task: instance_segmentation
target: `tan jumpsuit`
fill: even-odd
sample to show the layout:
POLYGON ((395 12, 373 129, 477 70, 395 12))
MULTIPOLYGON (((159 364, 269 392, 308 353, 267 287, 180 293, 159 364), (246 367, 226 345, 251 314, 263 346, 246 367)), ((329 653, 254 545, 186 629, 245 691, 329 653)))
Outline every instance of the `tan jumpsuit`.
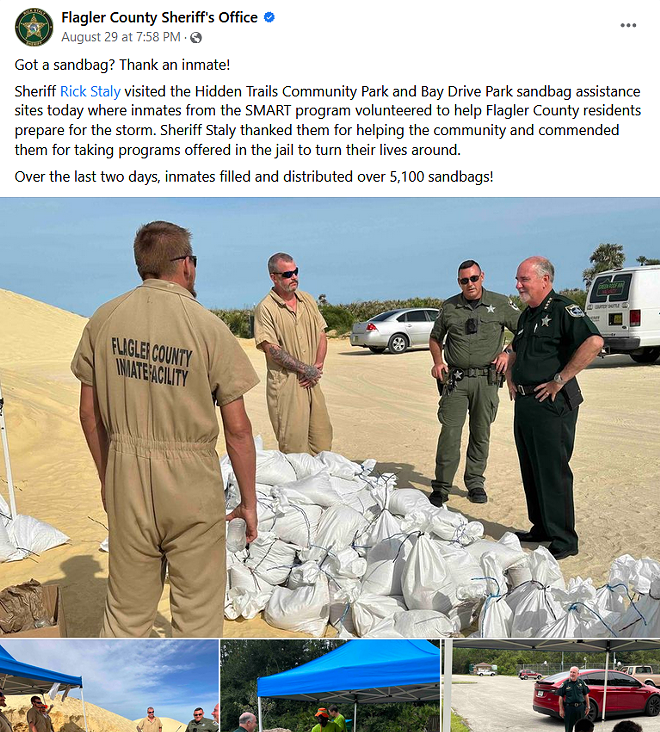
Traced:
POLYGON ((147 637, 151 632, 163 587, 165 559, 168 563, 173 636, 220 637, 222 632, 225 574, 225 515, 222 479, 215 447, 219 431, 215 405, 222 406, 236 400, 259 382, 245 353, 223 322, 197 302, 187 290, 169 281, 150 279, 137 288, 103 305, 88 322, 72 363, 72 371, 83 383, 93 386, 110 443, 105 483, 110 545, 108 590, 101 637, 147 637))
MULTIPOLYGON (((308 453, 313 454, 332 448, 332 427, 323 394, 319 385, 307 389, 300 386, 297 373, 289 371, 267 358, 267 401, 270 419, 278 441, 280 450, 285 453, 308 453)), ((257 346, 264 342, 276 343, 292 356, 306 364, 314 365, 320 336, 327 326, 312 296, 302 291, 296 291, 297 313, 293 312, 272 289, 258 305, 255 311, 255 339, 257 346)))

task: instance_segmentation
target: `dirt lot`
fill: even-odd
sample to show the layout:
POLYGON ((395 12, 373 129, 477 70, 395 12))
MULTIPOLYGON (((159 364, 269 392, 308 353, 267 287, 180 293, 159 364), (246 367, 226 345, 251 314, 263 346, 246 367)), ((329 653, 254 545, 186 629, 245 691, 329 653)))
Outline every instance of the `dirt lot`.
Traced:
MULTIPOLYGON (((452 709, 464 719, 472 732, 563 732, 564 726, 562 720, 538 713, 533 711, 534 681, 522 681, 517 677, 496 676, 492 677, 482 677, 454 675, 452 687, 452 709)), ((642 726, 644 732, 660 732, 660 717, 649 717, 643 714, 629 716, 617 717, 612 720, 599 721, 596 726, 596 732, 610 732, 620 719, 632 719, 642 726)))

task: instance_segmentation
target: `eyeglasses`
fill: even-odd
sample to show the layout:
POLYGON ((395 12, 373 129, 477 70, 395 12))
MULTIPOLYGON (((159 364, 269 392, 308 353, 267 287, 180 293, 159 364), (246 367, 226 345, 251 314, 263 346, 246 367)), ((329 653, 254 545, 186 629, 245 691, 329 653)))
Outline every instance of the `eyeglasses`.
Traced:
POLYGON ((192 716, 202 716, 202 713, 200 713, 194 712, 194 715, 192 716))
POLYGON ((297 276, 299 272, 299 268, 295 268, 297 269, 283 272, 277 272, 273 273, 276 274, 280 276, 285 279, 289 279, 295 275, 296 276, 297 276))
POLYGON ((470 282, 476 282, 480 279, 481 275, 477 275, 473 275, 469 277, 459 278, 458 277, 458 282, 462 285, 467 285, 469 281, 470 282))
POLYGON ((189 258, 192 262, 195 267, 197 266, 197 256, 195 255, 184 255, 172 259, 169 261, 175 261, 187 259, 189 258))

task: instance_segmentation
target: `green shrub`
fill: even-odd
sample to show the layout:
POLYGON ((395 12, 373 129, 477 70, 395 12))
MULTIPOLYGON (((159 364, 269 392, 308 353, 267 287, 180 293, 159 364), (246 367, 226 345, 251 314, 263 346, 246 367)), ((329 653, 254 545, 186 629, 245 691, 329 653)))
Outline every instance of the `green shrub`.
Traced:
POLYGON ((351 331, 354 320, 351 312, 342 306, 334 305, 320 305, 319 309, 327 324, 329 330, 334 330, 337 334, 341 335, 351 331))
POLYGON ((230 330, 236 337, 249 339, 253 337, 251 322, 252 310, 246 309, 225 310, 223 309, 212 309, 211 311, 222 320, 228 326, 230 330))

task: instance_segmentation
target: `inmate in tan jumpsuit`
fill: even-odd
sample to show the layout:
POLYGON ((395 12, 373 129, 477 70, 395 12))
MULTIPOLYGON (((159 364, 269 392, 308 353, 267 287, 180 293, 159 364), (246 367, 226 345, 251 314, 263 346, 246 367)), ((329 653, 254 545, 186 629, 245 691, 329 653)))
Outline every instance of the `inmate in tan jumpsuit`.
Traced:
POLYGON ((141 732, 158 732, 161 727, 162 729, 162 723, 160 719, 155 715, 152 721, 147 717, 143 718, 137 726, 137 728, 141 730, 141 732))
POLYGON ((220 637, 222 629, 225 575, 225 515, 222 479, 215 447, 219 431, 215 407, 235 401, 259 381, 243 350, 223 322, 197 302, 187 290, 169 281, 149 279, 136 289, 103 305, 88 322, 72 363, 72 371, 83 383, 93 386, 110 443, 105 485, 110 545, 108 590, 101 637, 146 637, 151 632, 163 586, 165 558, 168 562, 173 635, 189 637, 220 637))
MULTIPOLYGON (((324 396, 319 385, 307 389, 300 386, 297 372, 288 371, 267 358, 267 401, 270 419, 278 441, 280 450, 285 453, 308 453, 313 454, 332 448, 332 427, 327 410, 324 396)), ((272 289, 267 296, 259 303, 255 311, 255 339, 257 346, 264 342, 277 344, 293 357, 309 365, 314 364, 321 334, 327 326, 312 296, 302 291, 294 291, 297 301, 297 313, 293 312, 272 289)))
POLYGON ((13 732, 12 726, 5 714, 0 709, 0 732, 13 732))

